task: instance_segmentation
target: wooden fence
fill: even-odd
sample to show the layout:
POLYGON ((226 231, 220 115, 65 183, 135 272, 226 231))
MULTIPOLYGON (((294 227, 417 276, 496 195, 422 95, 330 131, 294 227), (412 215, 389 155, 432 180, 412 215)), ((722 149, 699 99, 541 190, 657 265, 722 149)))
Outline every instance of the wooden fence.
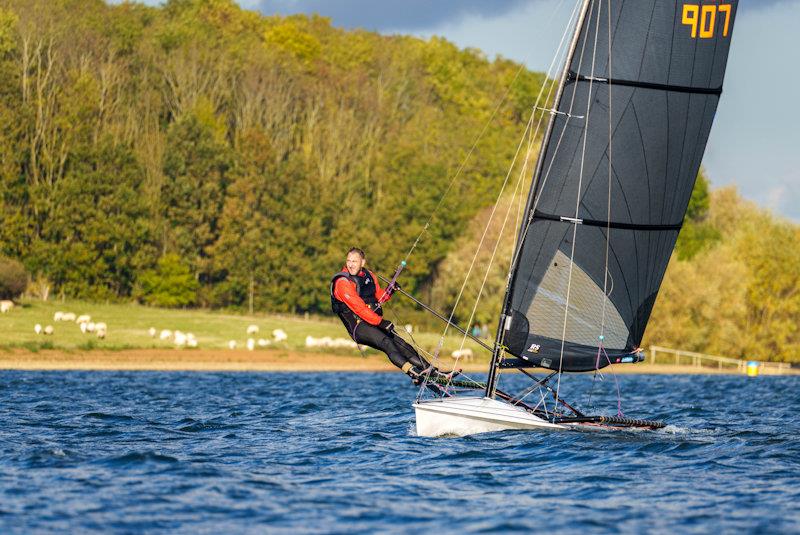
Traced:
MULTIPOLYGON (((709 368, 721 371, 725 370, 746 373, 748 360, 744 360, 673 349, 656 346, 650 346, 649 351, 649 357, 646 362, 652 365, 657 364, 688 365, 699 368, 709 368)), ((762 374, 775 375, 794 374, 800 371, 792 369, 790 363, 764 362, 759 362, 759 372, 762 374)))

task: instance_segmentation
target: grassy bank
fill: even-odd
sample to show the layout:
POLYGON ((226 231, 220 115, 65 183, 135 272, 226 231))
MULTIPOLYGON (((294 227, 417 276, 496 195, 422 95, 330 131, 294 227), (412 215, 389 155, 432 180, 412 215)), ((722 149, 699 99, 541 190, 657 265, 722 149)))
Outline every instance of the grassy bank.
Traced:
MULTIPOLYGON (((0 350, 24 349, 28 351, 53 350, 64 352, 78 352, 94 350, 113 351, 143 349, 156 349, 163 350, 176 348, 172 341, 151 337, 148 332, 151 327, 159 331, 166 329, 193 333, 198 341, 198 349, 227 350, 229 341, 236 340, 238 350, 244 351, 248 325, 259 326, 259 333, 251 337, 271 339, 273 330, 282 329, 288 336, 286 341, 279 343, 272 342, 270 348, 304 352, 309 351, 361 356, 357 349, 313 350, 306 348, 306 337, 348 338, 346 332, 340 321, 334 318, 270 315, 263 314, 242 315, 204 310, 183 310, 161 309, 131 304, 101 304, 76 301, 56 302, 29 301, 0 316, 0 350), (52 319, 57 311, 91 315, 92 322, 105 322, 108 326, 107 337, 101 340, 92 334, 82 333, 76 322, 56 322, 52 319), (55 330, 52 335, 35 334, 34 327, 37 323, 44 327, 51 324, 55 330)), ((412 335, 417 343, 427 351, 432 351, 439 343, 440 333, 426 332, 412 335)), ((447 336, 444 341, 442 355, 447 355, 461 346, 461 337, 447 336)), ((487 362, 486 351, 468 339, 465 347, 471 348, 479 361, 487 362)))

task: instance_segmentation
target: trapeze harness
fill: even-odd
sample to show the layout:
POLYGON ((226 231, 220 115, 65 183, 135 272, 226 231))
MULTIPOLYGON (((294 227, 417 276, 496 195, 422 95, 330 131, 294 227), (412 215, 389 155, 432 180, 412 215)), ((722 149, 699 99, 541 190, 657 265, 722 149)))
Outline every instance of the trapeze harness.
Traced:
POLYGON ((337 314, 344 324, 351 337, 354 337, 354 332, 357 325, 363 320, 356 315, 345 303, 337 299, 334 294, 335 286, 338 279, 345 278, 355 284, 359 296, 370 309, 382 317, 382 311, 375 294, 377 286, 371 273, 367 270, 363 270, 357 275, 352 275, 348 272, 344 271, 336 273, 331 279, 330 288, 331 305, 333 312, 337 314))

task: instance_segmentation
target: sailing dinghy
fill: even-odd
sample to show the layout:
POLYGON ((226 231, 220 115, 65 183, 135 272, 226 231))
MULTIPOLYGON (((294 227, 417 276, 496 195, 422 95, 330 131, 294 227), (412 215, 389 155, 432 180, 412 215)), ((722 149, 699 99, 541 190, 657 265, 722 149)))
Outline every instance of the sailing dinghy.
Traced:
POLYGON ((589 416, 563 400, 559 391, 562 373, 595 372, 611 364, 640 362, 645 359, 639 347, 684 218, 721 94, 738 0, 581 0, 575 6, 561 54, 564 61, 517 236, 495 342, 490 348, 492 356, 486 383, 462 379, 426 381, 415 404, 417 433, 422 436, 463 435, 509 429, 629 428, 657 429, 664 423, 626 418, 619 409, 617 416, 589 416), (514 369, 532 378, 532 385, 513 396, 497 388, 501 370, 514 369), (534 367, 549 374, 540 378, 531 372, 534 367))

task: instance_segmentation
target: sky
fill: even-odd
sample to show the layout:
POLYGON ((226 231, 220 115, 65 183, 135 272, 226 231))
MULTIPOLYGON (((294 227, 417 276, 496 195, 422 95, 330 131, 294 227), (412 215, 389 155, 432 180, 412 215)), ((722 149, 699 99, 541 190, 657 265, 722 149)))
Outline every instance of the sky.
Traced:
MULTIPOLYGON (((800 223, 800 105, 796 102, 800 89, 800 61, 796 36, 800 27, 800 0, 740 0, 723 94, 704 158, 704 164, 713 186, 735 185, 743 195, 778 214, 800 223)), ((329 17, 335 26, 347 28, 359 27, 388 34, 401 33, 427 38, 433 35, 442 36, 460 46, 482 49, 490 58, 499 55, 526 64, 531 70, 546 71, 576 0, 238 0, 241 6, 267 14, 314 13, 329 17)), ((157 0, 146 0, 151 4, 159 4, 157 0)))

